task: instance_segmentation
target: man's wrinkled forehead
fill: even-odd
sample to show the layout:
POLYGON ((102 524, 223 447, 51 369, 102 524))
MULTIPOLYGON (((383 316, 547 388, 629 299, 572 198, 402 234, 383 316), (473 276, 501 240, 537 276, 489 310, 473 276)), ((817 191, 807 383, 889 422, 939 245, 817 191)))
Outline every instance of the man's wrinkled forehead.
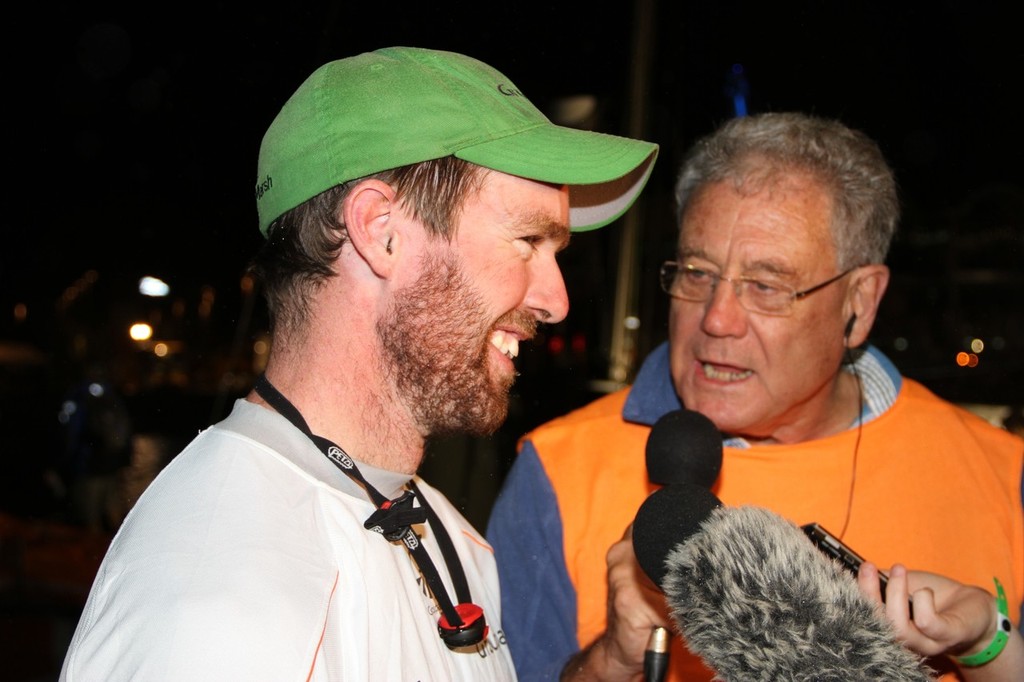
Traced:
POLYGON ((682 214, 679 227, 681 231, 686 225, 695 208, 703 204, 703 199, 711 192, 720 187, 727 188, 740 197, 747 198, 761 195, 774 202, 781 201, 795 193, 813 194, 817 201, 823 200, 827 202, 830 216, 834 216, 835 206, 834 196, 828 185, 812 172, 804 169, 796 168, 783 168, 773 165, 752 167, 747 173, 731 174, 724 178, 703 183, 694 189, 682 214))
POLYGON ((758 192, 741 191, 731 180, 720 181, 702 186, 688 206, 683 216, 677 242, 677 252, 680 257, 692 256, 717 261, 728 256, 731 261, 735 256, 744 269, 782 271, 792 270, 795 260, 829 258, 835 248, 831 226, 833 208, 830 196, 816 180, 805 174, 778 176, 770 184, 761 184, 758 192))

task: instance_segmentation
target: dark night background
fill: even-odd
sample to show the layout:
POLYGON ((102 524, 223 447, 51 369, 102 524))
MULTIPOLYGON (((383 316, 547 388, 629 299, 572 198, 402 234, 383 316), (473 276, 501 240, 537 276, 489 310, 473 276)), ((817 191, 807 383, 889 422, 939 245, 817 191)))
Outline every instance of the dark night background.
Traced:
MULTIPOLYGON (((281 104, 312 70, 326 61, 393 44, 462 51, 496 66, 552 118, 565 98, 591 94, 597 106, 585 125, 607 132, 645 137, 663 146, 654 176, 634 212, 638 225, 636 298, 630 308, 641 324, 631 338, 636 359, 665 337, 666 302, 656 287, 656 265, 673 253, 672 179, 681 154, 693 140, 735 114, 733 94, 742 91, 749 112, 796 109, 839 118, 877 138, 899 178, 905 216, 890 258, 895 275, 872 339, 906 372, 955 402, 1006 407, 1024 403, 1024 134, 1019 120, 1024 49, 1017 13, 1009 4, 956 0, 923 3, 796 1, 644 2, 395 3, 293 2, 271 5, 226 3, 38 3, 5 21, 5 235, 0 247, 0 461, 3 465, 0 507, 14 518, 52 522, 60 502, 40 480, 58 440, 56 415, 63 393, 91 362, 105 363, 126 399, 138 433, 159 435, 172 448, 224 413, 252 378, 252 345, 264 332, 262 309, 239 285, 246 262, 259 244, 253 188, 260 137, 281 104), (161 360, 128 340, 127 324, 148 319, 173 350, 161 360), (158 275, 173 287, 167 300, 142 299, 133 288, 142 274, 158 275), (986 342, 975 368, 959 367, 954 359, 975 337, 986 342)), ((563 262, 573 307, 569 317, 521 355, 522 372, 508 426, 489 440, 438 444, 425 469, 481 525, 519 433, 596 395, 597 382, 608 377, 622 225, 576 237, 563 262)), ((53 679, 99 551, 78 543, 77 559, 48 551, 47 539, 72 537, 65 531, 18 528, 1 546, 3 630, 17 680, 53 679), (58 626, 38 614, 55 603, 65 616, 58 626)))

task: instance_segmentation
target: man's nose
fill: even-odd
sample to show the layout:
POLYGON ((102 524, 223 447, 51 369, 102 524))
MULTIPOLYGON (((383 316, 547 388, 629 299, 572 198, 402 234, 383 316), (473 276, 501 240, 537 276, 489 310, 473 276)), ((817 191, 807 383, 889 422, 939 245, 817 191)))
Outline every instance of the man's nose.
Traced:
POLYGON ((555 259, 551 257, 534 269, 530 286, 527 297, 526 304, 534 313, 539 321, 550 323, 556 323, 564 320, 568 313, 569 307, 568 295, 562 272, 555 259))
POLYGON ((748 313, 741 303, 741 282, 719 279, 712 291, 709 299, 705 305, 705 310, 702 322, 702 329, 707 333, 713 336, 741 336, 745 331, 748 318, 748 313))

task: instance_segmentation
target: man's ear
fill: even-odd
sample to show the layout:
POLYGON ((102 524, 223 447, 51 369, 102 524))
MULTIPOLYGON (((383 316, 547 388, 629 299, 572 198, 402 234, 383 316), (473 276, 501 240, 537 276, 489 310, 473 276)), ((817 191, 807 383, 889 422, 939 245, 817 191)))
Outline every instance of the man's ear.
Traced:
POLYGON ((395 190, 389 185, 379 180, 372 179, 359 182, 350 192, 343 204, 342 208, 344 221, 349 239, 356 252, 375 274, 380 277, 389 277, 396 260, 393 256, 397 241, 393 227, 398 214, 398 205, 395 199, 395 190))
POLYGON ((858 267, 853 273, 844 311, 844 319, 853 321, 848 324, 845 341, 846 345, 851 348, 859 346, 866 341, 876 318, 877 313, 888 284, 890 273, 887 266, 879 264, 858 267))

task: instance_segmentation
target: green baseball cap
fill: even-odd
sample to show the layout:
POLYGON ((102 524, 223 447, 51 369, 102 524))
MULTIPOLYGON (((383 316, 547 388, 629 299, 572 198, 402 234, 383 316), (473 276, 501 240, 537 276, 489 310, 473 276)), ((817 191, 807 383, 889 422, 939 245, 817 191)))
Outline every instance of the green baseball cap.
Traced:
POLYGON ((284 213, 335 185, 394 168, 452 155, 486 168, 534 180, 570 186, 570 227, 575 231, 594 229, 616 220, 631 206, 650 176, 659 148, 654 143, 555 125, 503 74, 478 60, 456 53, 421 48, 390 47, 327 63, 313 72, 286 102, 266 132, 260 150, 255 191, 261 232, 265 235, 270 223, 284 213))

